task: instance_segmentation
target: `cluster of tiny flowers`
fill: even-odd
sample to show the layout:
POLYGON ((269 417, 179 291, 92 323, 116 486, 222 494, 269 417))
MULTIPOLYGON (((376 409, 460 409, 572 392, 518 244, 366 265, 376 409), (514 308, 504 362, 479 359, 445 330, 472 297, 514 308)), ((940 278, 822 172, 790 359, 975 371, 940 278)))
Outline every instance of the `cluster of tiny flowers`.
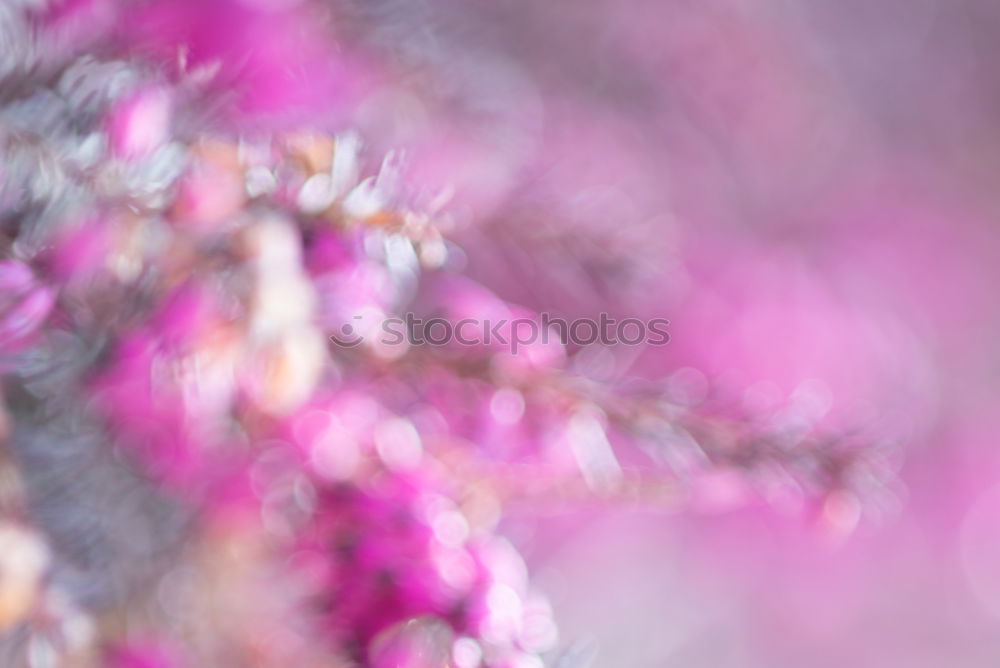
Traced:
POLYGON ((28 72, 0 111, 3 185, 0 191, 0 349, 5 407, 0 484, 0 627, 4 665, 274 665, 394 668, 535 668, 558 655, 556 627, 547 600, 531 587, 523 558, 497 531, 504 502, 571 503, 586 499, 659 504, 753 497, 820 507, 829 521, 850 523, 858 496, 888 476, 876 450, 810 436, 807 410, 759 421, 677 395, 684 379, 642 387, 609 387, 573 371, 574 352, 558 341, 527 343, 516 352, 487 345, 433 348, 383 347, 375 336, 348 350, 329 341, 360 314, 382 319, 411 308, 446 317, 503 320, 538 317, 462 275, 462 252, 450 240, 447 196, 406 190, 404 165, 393 155, 375 161, 357 136, 304 130, 242 136, 200 130, 189 109, 197 81, 168 82, 134 64, 85 57, 28 72))

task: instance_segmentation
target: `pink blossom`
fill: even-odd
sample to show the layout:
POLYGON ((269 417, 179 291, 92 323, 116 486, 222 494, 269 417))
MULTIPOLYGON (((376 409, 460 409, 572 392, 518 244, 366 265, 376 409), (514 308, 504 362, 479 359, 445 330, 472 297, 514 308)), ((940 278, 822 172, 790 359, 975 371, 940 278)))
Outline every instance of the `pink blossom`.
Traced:
POLYGON ((134 92, 115 104, 108 116, 108 138, 112 154, 120 158, 132 160, 147 156, 167 141, 170 135, 171 101, 168 93, 164 88, 148 87, 134 92))

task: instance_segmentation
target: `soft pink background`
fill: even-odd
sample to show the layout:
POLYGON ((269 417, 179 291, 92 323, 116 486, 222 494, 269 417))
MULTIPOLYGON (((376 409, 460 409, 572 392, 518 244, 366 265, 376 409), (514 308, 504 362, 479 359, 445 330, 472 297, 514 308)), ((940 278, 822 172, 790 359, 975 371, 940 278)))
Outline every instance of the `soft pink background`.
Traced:
POLYGON ((899 481, 863 514, 853 535, 835 535, 800 517, 760 511, 633 513, 592 510, 558 517, 520 511, 508 523, 554 603, 565 642, 596 653, 593 665, 605 668, 836 666, 991 667, 1000 663, 1000 495, 997 325, 1000 147, 999 8, 989 0, 685 1, 619 0, 374 2, 360 24, 339 18, 365 4, 226 0, 218 2, 158 2, 113 16, 107 2, 73 2, 60 20, 67 35, 85 44, 87 10, 118 32, 121 44, 172 62, 183 41, 189 68, 219 62, 230 118, 245 126, 306 121, 331 128, 357 126, 386 147, 406 147, 412 181, 430 190, 453 183, 469 271, 504 297, 529 307, 572 315, 611 312, 670 318, 673 341, 667 348, 616 359, 612 374, 666 375, 688 366, 755 406, 783 402, 806 380, 828 398, 827 427, 864 426, 900 444, 899 481))

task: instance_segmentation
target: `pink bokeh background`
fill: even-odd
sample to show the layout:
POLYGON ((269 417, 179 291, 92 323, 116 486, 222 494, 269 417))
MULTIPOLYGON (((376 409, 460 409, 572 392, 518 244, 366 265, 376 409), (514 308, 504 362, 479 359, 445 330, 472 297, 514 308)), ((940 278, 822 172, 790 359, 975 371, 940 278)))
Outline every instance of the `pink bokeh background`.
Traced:
POLYGON ((88 41, 86 26, 118 34, 121 49, 139 49, 175 68, 181 43, 185 68, 220 67, 220 121, 252 129, 306 119, 327 128, 359 127, 376 142, 407 151, 410 180, 429 191, 452 185, 468 272, 509 301, 570 316, 608 312, 671 319, 671 345, 641 353, 608 350, 607 375, 661 377, 681 373, 755 411, 768 412, 807 391, 825 427, 860 430, 898 445, 897 477, 885 495, 830 522, 766 507, 731 509, 724 504, 675 512, 518 509, 506 524, 554 606, 563 639, 603 668, 834 666, 995 666, 1000 659, 1000 487, 997 330, 1000 233, 995 183, 1000 174, 1000 84, 995 71, 1000 12, 989 0, 717 2, 598 1, 541 3, 383 2, 367 10, 345 2, 156 2, 120 8, 96 1, 70 3, 55 20, 79 44, 88 41))

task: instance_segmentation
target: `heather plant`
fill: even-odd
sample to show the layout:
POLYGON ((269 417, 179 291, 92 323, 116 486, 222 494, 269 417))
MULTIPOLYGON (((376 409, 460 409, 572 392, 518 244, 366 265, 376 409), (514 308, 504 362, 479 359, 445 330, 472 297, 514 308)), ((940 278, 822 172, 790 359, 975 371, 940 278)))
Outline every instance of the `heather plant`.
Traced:
MULTIPOLYGON (((504 507, 585 508, 592 504, 691 512, 713 505, 757 505, 796 514, 835 533, 851 531, 866 501, 893 484, 893 444, 879 432, 846 430, 824 422, 823 394, 804 390, 774 409, 749 409, 692 367, 661 377, 602 373, 595 347, 554 337, 513 347, 474 341, 424 347, 373 335, 389 319, 411 314, 448 321, 522 321, 544 328, 548 313, 510 298, 471 262, 461 243, 484 218, 500 216, 483 181, 448 183, 434 161, 462 160, 473 148, 432 133, 422 151, 396 151, 359 109, 359 90, 382 74, 356 50, 337 51, 337 30, 322 34, 318 18, 348 16, 376 44, 388 38, 336 3, 288 3, 292 10, 238 2, 116 3, 7 3, 0 11, 0 139, 3 157, 0 191, 0 345, 4 410, 0 540, 0 644, 4 665, 149 667, 254 665, 495 668, 575 665, 545 597, 503 527, 504 507), (361 338, 343 346, 347 331, 361 338)), ((553 284, 603 252, 603 262, 630 264, 634 246, 601 243, 618 222, 605 219, 586 230, 550 228, 590 246, 551 264, 553 284)), ((551 253, 551 240, 527 236, 523 252, 551 253)))

